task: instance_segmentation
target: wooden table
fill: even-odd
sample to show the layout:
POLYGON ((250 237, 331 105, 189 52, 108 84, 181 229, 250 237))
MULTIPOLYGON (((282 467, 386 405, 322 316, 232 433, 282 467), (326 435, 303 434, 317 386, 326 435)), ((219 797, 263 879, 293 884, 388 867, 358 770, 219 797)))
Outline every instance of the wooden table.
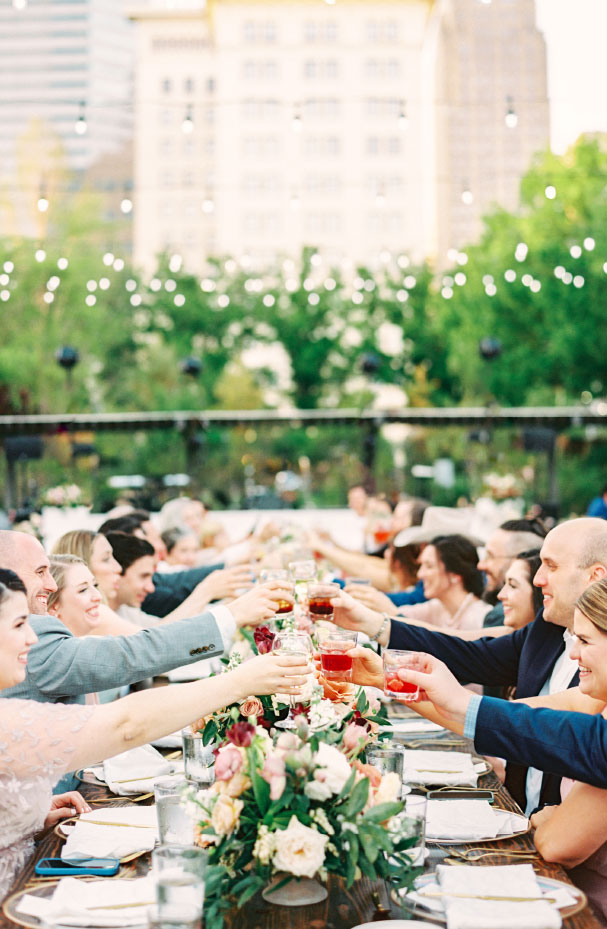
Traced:
MULTIPOLYGON (((372 920, 403 918, 403 912, 389 900, 384 883, 373 883, 363 877, 348 891, 341 880, 330 877, 328 900, 312 906, 291 908, 268 904, 259 896, 248 902, 243 910, 232 910, 226 921, 226 929, 347 929, 372 920), (372 898, 373 891, 379 894, 380 903, 390 907, 389 913, 379 913, 372 898)), ((26 867, 14 884, 11 894, 26 888, 30 881, 38 881, 34 871, 35 862, 38 858, 59 856, 64 842, 51 832, 38 843, 35 857, 26 867)), ((511 864, 514 860, 500 853, 508 849, 534 849, 532 837, 528 834, 485 846, 496 853, 478 864, 511 864)), ((520 810, 491 771, 479 779, 479 786, 488 787, 496 792, 496 806, 516 811, 520 810)), ((107 800, 107 805, 118 806, 127 805, 127 802, 110 794, 105 787, 83 784, 80 789, 87 800, 107 800)), ((577 915, 564 920, 564 929, 602 929, 588 907, 577 915)), ((564 871, 559 866, 547 864, 539 859, 534 865, 539 874, 570 883, 564 871)), ((149 868, 150 856, 145 855, 124 866, 120 872, 125 875, 145 874, 149 868)), ((425 868, 432 870, 449 852, 430 845, 430 854, 425 868)), ((14 929, 16 924, 0 913, 0 929, 14 929)), ((440 746, 440 740, 433 740, 422 747, 440 746)), ((470 846, 463 844, 455 847, 460 850, 470 846)))

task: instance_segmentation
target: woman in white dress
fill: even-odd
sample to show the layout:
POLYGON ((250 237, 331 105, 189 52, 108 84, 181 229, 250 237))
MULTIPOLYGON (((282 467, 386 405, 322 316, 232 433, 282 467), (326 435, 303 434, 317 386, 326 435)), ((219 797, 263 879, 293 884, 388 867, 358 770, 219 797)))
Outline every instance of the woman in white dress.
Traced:
MULTIPOLYGON (((63 773, 93 764, 186 726, 195 718, 207 715, 228 704, 253 694, 271 694, 278 691, 297 695, 306 679, 307 668, 300 657, 267 654, 253 659, 220 676, 174 687, 146 690, 108 704, 93 706, 50 704, 7 698, 0 701, 0 900, 6 895, 14 879, 33 852, 35 834, 58 818, 50 816, 53 786, 63 773)), ((0 570, 0 691, 22 682, 25 676, 29 649, 37 640, 28 621, 28 609, 24 586, 13 571, 0 570)), ((86 809, 86 803, 77 812, 86 809)))

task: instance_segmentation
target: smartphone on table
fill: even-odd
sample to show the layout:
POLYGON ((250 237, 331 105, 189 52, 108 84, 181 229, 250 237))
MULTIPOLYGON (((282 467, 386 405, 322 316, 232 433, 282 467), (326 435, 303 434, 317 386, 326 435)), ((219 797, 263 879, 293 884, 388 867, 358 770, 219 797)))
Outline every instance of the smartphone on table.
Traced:
POLYGON ((35 873, 42 876, 88 875, 109 876, 116 874, 120 866, 120 860, 115 858, 84 858, 78 859, 44 858, 35 864, 35 873))

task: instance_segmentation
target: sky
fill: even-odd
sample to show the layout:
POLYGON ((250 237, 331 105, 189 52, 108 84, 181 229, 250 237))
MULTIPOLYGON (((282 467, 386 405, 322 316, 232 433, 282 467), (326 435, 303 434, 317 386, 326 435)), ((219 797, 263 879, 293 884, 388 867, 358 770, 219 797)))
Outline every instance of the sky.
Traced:
POLYGON ((536 0, 537 23, 544 34, 547 44, 548 88, 551 105, 551 146, 555 152, 562 153, 584 131, 607 131, 607 55, 605 49, 607 34, 607 0, 536 0))

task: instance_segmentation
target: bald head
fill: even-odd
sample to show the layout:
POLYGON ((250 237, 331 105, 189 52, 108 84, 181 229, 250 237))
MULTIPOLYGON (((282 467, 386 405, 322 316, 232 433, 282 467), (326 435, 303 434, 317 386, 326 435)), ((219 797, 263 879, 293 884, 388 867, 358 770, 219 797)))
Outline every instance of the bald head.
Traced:
POLYGON ((607 575, 607 523, 599 518, 583 517, 562 523, 549 532, 541 548, 541 565, 533 581, 542 591, 544 607, 544 618, 559 625, 572 626, 574 604, 583 591, 593 582, 607 575))
POLYGON ((25 585, 27 593, 28 605, 30 612, 36 614, 45 614, 47 610, 47 603, 49 594, 57 589, 56 584, 49 571, 49 560, 41 544, 34 536, 22 532, 3 530, 0 533, 0 567, 12 570, 19 576, 25 585))

